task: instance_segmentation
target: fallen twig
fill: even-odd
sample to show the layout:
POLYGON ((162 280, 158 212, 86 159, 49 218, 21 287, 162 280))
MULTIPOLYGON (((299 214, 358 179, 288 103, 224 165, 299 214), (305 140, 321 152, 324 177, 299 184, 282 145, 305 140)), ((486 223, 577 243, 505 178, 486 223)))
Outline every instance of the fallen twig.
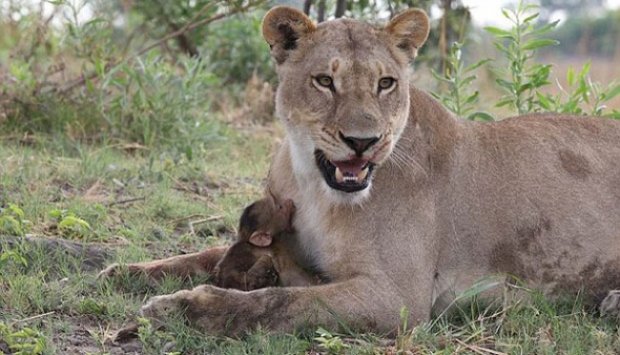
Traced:
POLYGON ((498 355, 507 355, 506 353, 493 350, 475 345, 471 345, 464 342, 457 338, 457 339, 454 340, 459 344, 468 349, 478 354, 485 355, 489 354, 498 355))
POLYGON ((51 311, 46 313, 45 313, 29 317, 14 321, 13 324, 21 323, 30 321, 48 316, 56 313, 54 312, 56 311, 51 311))
POLYGON ((125 204, 134 202, 138 201, 142 201, 145 200, 145 196, 141 197, 126 199, 123 200, 113 201, 107 204, 106 207, 111 207, 115 205, 125 204))
POLYGON ((196 235, 194 227, 194 225, 196 225, 212 221, 219 220, 223 218, 223 216, 215 215, 217 216, 213 216, 206 218, 198 220, 190 221, 188 223, 190 231, 190 232, 192 235, 196 235))
POLYGON ((182 217, 172 220, 171 223, 176 225, 177 224, 184 221, 190 220, 194 218, 200 217, 204 217, 204 215, 200 214, 193 214, 191 215, 182 217))

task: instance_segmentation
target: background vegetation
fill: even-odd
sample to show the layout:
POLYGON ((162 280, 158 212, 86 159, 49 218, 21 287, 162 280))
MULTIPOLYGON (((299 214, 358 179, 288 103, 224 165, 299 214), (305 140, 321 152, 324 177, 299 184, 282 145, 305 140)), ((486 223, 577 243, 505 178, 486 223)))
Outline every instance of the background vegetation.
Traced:
MULTIPOLYGON (((177 321, 161 332, 144 323, 137 341, 114 345, 108 338, 127 320, 135 317, 140 304, 148 297, 209 280, 193 280, 190 284, 170 278, 157 285, 125 278, 112 282, 96 282, 95 273, 107 263, 148 260, 230 242, 241 207, 259 196, 271 154, 283 135, 273 116, 273 90, 277 82, 266 46, 260 36, 260 20, 267 9, 276 3, 263 0, 113 0, 54 1, 12 0, 0 2, 0 352, 29 354, 52 353, 237 353, 350 353, 529 354, 534 353, 619 354, 618 323, 599 318, 574 297, 552 303, 534 293, 534 303, 485 308, 473 301, 470 307, 407 332, 404 318, 397 339, 386 339, 376 334, 334 334, 320 328, 304 334, 270 335, 257 331, 240 340, 201 335, 177 321)), ((309 0, 289 3, 301 7, 317 21, 345 15, 377 22, 413 5, 427 9, 433 16, 433 32, 417 64, 413 79, 463 119, 492 121, 513 114, 546 111, 602 116, 606 119, 620 118, 620 86, 612 80, 620 77, 619 11, 609 11, 600 0, 540 1, 540 8, 518 3, 498 15, 507 17, 510 27, 477 27, 464 0, 309 0), (557 25, 548 20, 562 10, 571 16, 557 25)), ((469 291, 475 294, 489 285, 484 283, 469 291)))

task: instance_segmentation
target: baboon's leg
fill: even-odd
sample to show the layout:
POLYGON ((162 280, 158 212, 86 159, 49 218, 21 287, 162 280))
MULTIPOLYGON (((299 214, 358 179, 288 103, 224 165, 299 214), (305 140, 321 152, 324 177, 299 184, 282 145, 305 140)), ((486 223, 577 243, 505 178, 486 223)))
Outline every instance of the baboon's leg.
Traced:
MULTIPOLYGON (((142 273, 153 279, 159 279, 166 275, 174 275, 180 277, 189 277, 210 274, 217 263, 225 253, 228 248, 228 246, 210 248, 196 253, 175 256, 163 259, 146 262, 127 264, 126 266, 130 273, 134 274, 138 274, 142 273)), ((115 262, 99 273, 100 278, 112 277, 116 275, 122 266, 115 262)))

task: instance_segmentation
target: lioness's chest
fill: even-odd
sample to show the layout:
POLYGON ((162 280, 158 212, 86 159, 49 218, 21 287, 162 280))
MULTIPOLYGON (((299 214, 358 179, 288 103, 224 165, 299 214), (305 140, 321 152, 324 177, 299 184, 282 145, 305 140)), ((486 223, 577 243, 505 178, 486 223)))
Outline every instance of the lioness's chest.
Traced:
POLYGON ((376 232, 374 228, 376 215, 358 207, 348 206, 331 207, 323 205, 316 201, 311 201, 305 204, 295 202, 298 207, 294 223, 298 241, 298 249, 303 253, 299 256, 304 259, 303 264, 313 268, 331 278, 336 278, 356 272, 362 264, 368 264, 369 256, 376 249, 373 245, 373 237, 376 232))

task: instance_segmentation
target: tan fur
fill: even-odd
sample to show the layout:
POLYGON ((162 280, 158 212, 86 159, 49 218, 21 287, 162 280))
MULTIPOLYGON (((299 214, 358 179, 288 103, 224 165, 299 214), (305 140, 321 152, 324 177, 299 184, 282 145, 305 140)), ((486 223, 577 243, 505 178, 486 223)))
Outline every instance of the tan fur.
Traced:
MULTIPOLYGON (((494 123, 479 123, 457 120, 432 98, 409 84, 408 67, 403 58, 413 58, 412 43, 418 48, 429 26, 426 17, 411 14, 397 17, 385 30, 347 19, 324 22, 309 31, 300 31, 293 48, 284 52, 276 47, 280 84, 276 99, 278 115, 286 127, 287 140, 273 161, 268 185, 276 194, 293 198, 297 209, 295 224, 300 262, 320 268, 333 282, 311 287, 268 288, 245 293, 205 286, 151 299, 143 309, 145 315, 156 319, 164 316, 172 308, 187 307, 187 316, 207 332, 236 334, 259 323, 273 330, 288 331, 304 325, 336 328, 341 321, 356 329, 393 333, 399 323, 399 311, 406 305, 413 324, 430 319, 431 309, 445 307, 454 297, 483 277, 500 273, 512 273, 530 285, 551 294, 584 290, 587 296, 599 299, 609 289, 620 288, 620 122, 603 119, 540 114, 513 118, 494 123), (361 192, 347 193, 329 188, 318 169, 312 152, 322 148, 330 160, 347 159, 352 152, 339 138, 337 131, 360 137, 382 137, 367 154, 378 163, 371 186, 361 192), (397 86, 384 96, 376 93, 377 80, 386 74, 398 79, 397 86), (335 93, 316 86, 311 77, 320 73, 334 76, 335 93), (398 48, 399 36, 408 32, 413 40, 398 48)), ((274 8, 267 15, 265 38, 272 46, 280 40, 271 24, 282 20, 308 24, 304 15, 292 9, 274 8)), ((617 300, 609 298, 607 304, 618 304, 617 300)))

